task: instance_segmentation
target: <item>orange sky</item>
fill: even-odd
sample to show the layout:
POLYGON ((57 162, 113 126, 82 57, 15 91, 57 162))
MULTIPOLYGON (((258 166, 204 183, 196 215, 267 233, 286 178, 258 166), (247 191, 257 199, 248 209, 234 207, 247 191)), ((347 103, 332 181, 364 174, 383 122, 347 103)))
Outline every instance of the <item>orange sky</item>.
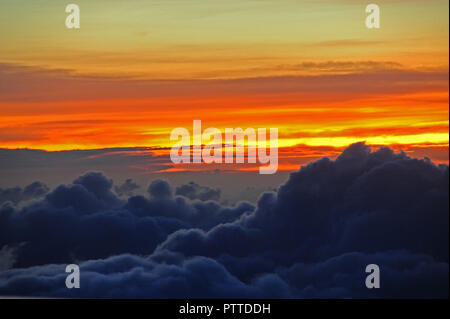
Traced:
POLYGON ((192 130, 192 120, 201 119, 203 127, 278 128, 282 168, 290 169, 311 154, 335 155, 336 151, 354 142, 363 141, 372 145, 390 145, 419 156, 428 156, 437 162, 448 162, 449 121, 448 42, 448 1, 417 1, 416 6, 405 0, 390 4, 380 1, 384 19, 381 30, 368 30, 364 25, 364 7, 357 3, 320 1, 314 5, 307 1, 289 1, 275 6, 275 0, 232 2, 227 6, 214 0, 203 6, 170 4, 154 1, 159 7, 149 7, 149 16, 141 17, 131 5, 128 13, 117 3, 101 6, 79 1, 84 19, 80 30, 67 30, 61 22, 65 17, 64 10, 47 1, 37 8, 29 2, 22 3, 23 16, 12 20, 5 12, 19 12, 17 2, 7 0, 2 6, 1 29, 7 24, 10 32, 0 34, 4 47, 0 53, 0 147, 56 150, 146 146, 170 147, 173 143, 169 138, 172 129, 181 126, 192 130), (262 34, 263 16, 275 24, 262 34), (297 8, 304 19, 300 22, 288 13, 297 8), (165 5, 170 12, 164 20, 154 12, 164 12, 165 5), (38 17, 42 17, 42 28, 35 28, 38 17), (173 10, 185 11, 186 15, 178 16, 173 10))

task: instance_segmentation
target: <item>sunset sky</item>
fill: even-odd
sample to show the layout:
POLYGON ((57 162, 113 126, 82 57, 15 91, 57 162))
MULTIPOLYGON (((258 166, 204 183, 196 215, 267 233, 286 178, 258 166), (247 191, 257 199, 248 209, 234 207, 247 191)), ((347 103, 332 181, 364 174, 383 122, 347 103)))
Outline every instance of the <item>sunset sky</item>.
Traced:
MULTIPOLYGON (((435 0, 427 1, 377 1, 381 9, 381 29, 368 29, 365 25, 365 1, 240 0, 144 1, 76 0, 81 10, 81 29, 71 31, 65 27, 65 1, 2 0, 0 16, 0 148, 26 148, 50 151, 126 147, 147 147, 153 152, 164 152, 174 143, 169 139, 172 128, 181 126, 192 130, 192 120, 201 119, 203 127, 279 128, 280 170, 295 170, 303 157, 334 156, 348 144, 363 141, 372 146, 389 145, 420 157, 427 156, 436 162, 448 163, 449 124, 448 1, 435 0)), ((176 169, 168 164, 168 171, 176 169)))

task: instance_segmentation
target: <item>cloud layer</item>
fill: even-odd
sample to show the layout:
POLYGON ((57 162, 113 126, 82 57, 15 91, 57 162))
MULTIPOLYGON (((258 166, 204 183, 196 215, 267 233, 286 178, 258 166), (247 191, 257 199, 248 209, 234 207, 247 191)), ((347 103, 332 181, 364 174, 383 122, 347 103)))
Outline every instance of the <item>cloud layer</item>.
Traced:
POLYGON ((4 203, 9 201, 17 205, 20 202, 29 200, 41 197, 49 192, 49 188, 44 184, 38 181, 30 184, 23 188, 17 187, 5 188, 0 188, 0 204, 4 204, 4 203))
POLYGON ((217 201, 220 199, 221 193, 220 189, 213 189, 209 187, 205 186, 198 185, 197 183, 191 181, 187 184, 182 185, 176 188, 176 195, 184 196, 192 200, 197 199, 202 201, 213 200, 217 201))
POLYGON ((125 199, 119 198, 112 192, 113 182, 100 173, 86 173, 71 184, 58 186, 43 199, 20 208, 8 203, 0 208, 0 245, 6 253, 14 250, 14 260, 7 263, 11 269, 0 272, 0 295, 25 295, 79 297, 273 297, 290 298, 357 297, 448 297, 448 228, 449 184, 448 165, 437 166, 428 160, 414 159, 385 147, 373 152, 365 144, 359 143, 349 147, 334 161, 326 158, 313 162, 294 173, 277 191, 262 194, 256 208, 245 202, 233 207, 225 207, 214 201, 205 201, 197 195, 209 190, 191 182, 194 193, 175 191, 163 180, 153 181, 148 190, 149 196, 131 196, 125 199), (82 280, 80 289, 65 289, 65 264, 76 262, 81 265, 82 280), (380 266, 381 272, 381 288, 369 290, 365 286, 365 266, 374 263, 380 266))

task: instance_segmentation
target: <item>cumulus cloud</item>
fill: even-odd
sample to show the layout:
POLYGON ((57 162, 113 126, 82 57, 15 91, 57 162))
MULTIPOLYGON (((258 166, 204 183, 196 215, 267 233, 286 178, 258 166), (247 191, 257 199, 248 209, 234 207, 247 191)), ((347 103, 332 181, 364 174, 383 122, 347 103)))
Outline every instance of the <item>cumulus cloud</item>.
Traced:
POLYGON ((449 169, 447 165, 436 165, 426 159, 414 159, 385 147, 374 152, 361 142, 350 146, 334 161, 326 158, 310 163, 291 175, 287 182, 275 192, 263 193, 255 207, 243 202, 235 207, 225 207, 213 201, 187 201, 184 196, 174 196, 170 185, 163 180, 154 181, 149 188, 150 197, 132 196, 123 202, 110 192, 113 183, 102 175, 90 173, 77 179, 73 184, 56 188, 42 201, 19 209, 5 204, 0 210, 0 246, 26 242, 17 252, 16 268, 0 272, 0 295, 72 296, 77 297, 240 297, 351 298, 448 297, 448 249, 449 169), (65 290, 63 265, 44 265, 50 263, 66 263, 73 256, 85 261, 81 263, 83 278, 82 288, 75 291, 65 290), (369 290, 365 286, 365 266, 374 263, 380 266, 382 288, 369 290))
POLYGON ((129 178, 125 182, 119 186, 115 186, 114 188, 116 193, 120 196, 131 196, 135 193, 133 192, 141 187, 140 186, 136 184, 133 180, 129 178))
POLYGON ((4 188, 0 188, 0 205, 8 201, 18 205, 19 202, 37 198, 41 197, 47 193, 49 189, 46 185, 40 182, 36 181, 28 185, 22 189, 21 187, 4 188))
POLYGON ((100 296, 107 298, 182 298, 188 295, 192 298, 222 298, 231 296, 245 298, 257 296, 262 298, 272 296, 273 291, 280 297, 288 297, 285 289, 289 287, 280 279, 273 276, 264 276, 251 283, 246 284, 229 274, 225 267, 213 259, 202 257, 198 257, 171 264, 162 264, 156 263, 149 259, 130 255, 123 255, 100 261, 92 261, 84 263, 81 268, 83 279, 83 289, 66 289, 64 282, 66 277, 63 266, 53 265, 45 267, 34 267, 26 270, 22 269, 6 271, 1 275, 7 282, 0 286, 0 294, 14 296, 25 294, 43 296, 82 297, 94 298, 100 296))
POLYGON ((326 158, 303 167, 297 172, 292 173, 288 181, 280 187, 278 193, 265 193, 259 200, 257 210, 233 223, 221 224, 207 232, 195 230, 185 230, 174 233, 158 249, 169 249, 189 255, 201 253, 210 257, 226 253, 246 255, 263 251, 287 251, 290 258, 300 258, 307 261, 352 251, 375 252, 390 249, 405 249, 434 256, 448 263, 448 166, 436 166, 428 160, 412 159, 402 153, 397 154, 385 147, 373 153, 365 144, 355 144, 346 149, 334 162, 326 158))
POLYGON ((89 172, 79 177, 70 184, 58 186, 41 200, 19 208, 6 203, 0 207, 0 246, 24 243, 18 250, 16 267, 25 267, 50 263, 68 263, 90 259, 101 258, 123 253, 150 254, 158 244, 164 241, 169 234, 177 230, 196 228, 207 230, 220 223, 233 221, 245 213, 250 212, 255 208, 250 204, 242 203, 233 207, 225 207, 213 202, 196 202, 190 203, 182 197, 172 198, 170 185, 164 181, 154 181, 151 185, 150 198, 143 196, 132 196, 124 200, 120 199, 112 192, 113 182, 99 172, 89 172))
POLYGON ((157 262, 158 256, 142 257, 131 255, 122 255, 100 260, 89 261, 81 264, 82 281, 80 289, 65 289, 65 267, 61 265, 52 265, 40 266, 24 269, 11 269, 1 273, 0 294, 10 296, 54 296, 80 298, 204 298, 350 298, 355 297, 366 298, 387 297, 392 298, 441 297, 448 294, 448 264, 436 262, 428 256, 413 254, 402 251, 377 254, 350 253, 331 258, 325 261, 313 263, 296 263, 289 267, 280 267, 272 272, 259 275, 245 282, 232 274, 223 264, 212 258, 197 256, 186 260, 181 256, 168 256, 161 257, 167 262, 157 262), (367 264, 374 262, 383 265, 382 290, 370 290, 361 284, 365 279, 365 274, 361 271, 367 264))
POLYGON ((218 189, 214 189, 206 186, 201 186, 196 183, 191 181, 187 184, 182 185, 176 188, 176 195, 180 195, 188 198, 192 200, 196 200, 197 199, 202 201, 206 201, 211 200, 219 201, 221 194, 221 190, 217 188, 218 189))
POLYGON ((0 249, 0 272, 12 268, 16 261, 16 255, 17 247, 10 247, 6 245, 0 249))
POLYGON ((158 179, 156 180, 151 182, 150 186, 148 188, 148 192, 150 196, 156 199, 168 199, 172 197, 172 191, 170 186, 168 182, 164 180, 158 179))

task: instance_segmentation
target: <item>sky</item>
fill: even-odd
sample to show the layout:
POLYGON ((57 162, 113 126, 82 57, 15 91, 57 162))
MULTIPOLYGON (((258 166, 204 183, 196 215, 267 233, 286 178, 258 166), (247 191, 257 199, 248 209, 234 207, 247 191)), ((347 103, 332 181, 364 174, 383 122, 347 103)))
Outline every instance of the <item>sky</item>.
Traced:
MULTIPOLYGON (((219 1, 141 1, 77 1, 81 11, 81 29, 65 28, 65 1, 41 1, 3 0, 0 16, 0 147, 9 149, 26 148, 50 151, 128 147, 158 147, 163 154, 173 143, 169 137, 175 126, 192 130, 193 119, 201 119, 203 127, 279 128, 280 170, 291 170, 318 154, 332 157, 351 143, 363 141, 372 146, 388 145, 416 156, 428 156, 438 163, 448 163, 448 56, 448 1, 379 1, 381 12, 381 29, 368 29, 365 25, 365 4, 358 1, 241 0, 219 1)), ((168 162, 167 170, 210 170, 211 167, 182 166, 175 168, 168 162)))

